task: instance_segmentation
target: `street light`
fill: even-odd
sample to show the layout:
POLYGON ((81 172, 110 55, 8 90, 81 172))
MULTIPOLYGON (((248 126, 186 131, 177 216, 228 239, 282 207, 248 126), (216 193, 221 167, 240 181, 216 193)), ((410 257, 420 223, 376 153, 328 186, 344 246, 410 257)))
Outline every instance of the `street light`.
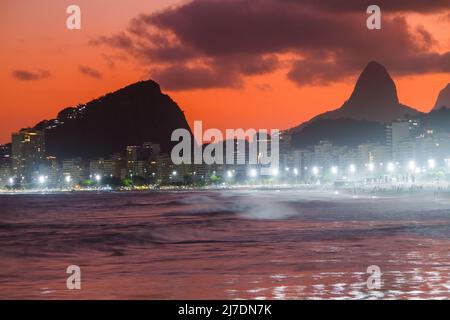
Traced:
POLYGON ((356 171, 356 166, 353 164, 351 164, 349 168, 349 170, 353 175, 356 171))
POLYGON ((100 182, 101 178, 102 177, 98 174, 96 175, 95 176, 95 180, 98 182, 100 182))
POLYGON ((294 175, 297 176, 298 176, 298 170, 299 169, 295 168, 292 170, 294 171, 294 175))
POLYGON ((39 176, 38 180, 39 184, 43 185, 44 184, 46 179, 45 178, 44 176, 39 176))
POLYGON ((312 171, 313 175, 317 176, 319 173, 319 168, 316 166, 315 165, 312 169, 312 171))
POLYGON ((276 168, 275 167, 272 171, 272 175, 274 176, 278 176, 279 172, 280 171, 276 168))
POLYGON ((10 177, 8 181, 11 186, 14 184, 14 178, 10 177))
POLYGON ((409 170, 414 171, 415 171, 416 167, 415 161, 411 160, 408 162, 408 166, 409 170))
POLYGON ((71 176, 66 176, 65 179, 66 183, 70 183, 71 181, 71 176))
POLYGON ((231 170, 228 170, 227 172, 227 176, 228 178, 232 178, 233 176, 233 174, 231 170))
POLYGON ((389 172, 391 173, 395 171, 395 167, 394 163, 390 162, 389 162, 387 166, 388 173, 389 172))
POLYGON ((251 169, 249 173, 250 177, 255 178, 257 176, 257 172, 256 169, 251 169))
POLYGON ((433 159, 429 159, 428 162, 428 166, 430 169, 434 169, 436 166, 436 161, 433 159))
POLYGON ((172 174, 173 176, 177 176, 177 171, 173 171, 172 174))
POLYGON ((375 167, 373 163, 369 163, 368 166, 369 171, 372 172, 374 171, 375 167))
POLYGON ((331 172, 333 175, 337 175, 338 171, 338 168, 336 166, 332 166, 331 168, 331 172))

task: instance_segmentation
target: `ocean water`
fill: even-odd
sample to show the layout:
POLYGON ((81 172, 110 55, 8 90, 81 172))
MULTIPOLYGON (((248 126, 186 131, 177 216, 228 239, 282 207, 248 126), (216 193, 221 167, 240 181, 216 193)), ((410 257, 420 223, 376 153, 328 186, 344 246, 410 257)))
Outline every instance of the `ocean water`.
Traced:
POLYGON ((22 194, 0 194, 0 299, 301 299, 450 299, 450 199, 429 194, 396 197, 345 194, 328 191, 290 189, 286 190, 234 190, 171 192, 22 194), (81 290, 68 290, 66 285, 68 265, 78 265, 81 269, 81 290), (367 288, 367 267, 377 265, 382 272, 380 288, 367 288))

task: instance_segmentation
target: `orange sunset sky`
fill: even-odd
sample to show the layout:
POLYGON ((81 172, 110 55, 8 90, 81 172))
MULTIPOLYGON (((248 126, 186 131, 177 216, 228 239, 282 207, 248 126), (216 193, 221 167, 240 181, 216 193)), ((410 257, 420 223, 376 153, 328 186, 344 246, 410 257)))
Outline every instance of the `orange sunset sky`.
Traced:
POLYGON ((366 1, 341 1, 356 5, 342 8, 336 1, 323 1, 323 5, 317 7, 312 1, 264 0, 209 1, 143 0, 112 1, 104 0, 2 0, 0 4, 0 23, 2 43, 0 53, 0 143, 9 142, 11 133, 45 119, 53 118, 62 108, 82 103, 140 80, 152 78, 161 84, 162 89, 174 99, 184 111, 190 125, 196 120, 203 120, 204 127, 227 128, 287 128, 297 125, 319 113, 339 107, 351 93, 355 80, 366 63, 374 59, 385 65, 396 81, 400 102, 423 111, 430 111, 439 92, 449 81, 450 59, 450 6, 448 1, 389 1, 399 3, 398 7, 392 7, 388 1, 379 1, 382 13, 382 30, 369 31, 366 27, 366 1), (81 30, 66 29, 67 8, 71 3, 81 7, 81 30))

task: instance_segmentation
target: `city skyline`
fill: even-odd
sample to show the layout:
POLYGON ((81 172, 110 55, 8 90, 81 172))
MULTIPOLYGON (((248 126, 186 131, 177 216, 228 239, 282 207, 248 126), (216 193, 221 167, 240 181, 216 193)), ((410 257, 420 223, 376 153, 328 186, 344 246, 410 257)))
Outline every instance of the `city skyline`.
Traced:
MULTIPOLYGON (((271 185, 277 183, 292 185, 305 184, 362 183, 367 186, 385 183, 419 183, 433 184, 446 181, 450 172, 450 132, 429 125, 423 126, 420 120, 397 120, 387 125, 385 141, 369 141, 355 146, 337 145, 327 140, 323 140, 306 148, 293 148, 292 143, 292 135, 283 132, 279 138, 282 144, 276 146, 276 168, 272 163, 252 162, 250 149, 254 146, 259 150, 261 142, 266 143, 271 139, 264 134, 256 133, 253 142, 244 142, 243 149, 238 148, 241 140, 235 140, 230 154, 224 155, 222 159, 215 157, 214 163, 174 163, 171 155, 162 152, 159 145, 147 141, 140 146, 128 146, 126 149, 109 156, 86 159, 80 157, 57 159, 51 156, 45 156, 45 141, 43 133, 35 130, 25 130, 13 134, 12 153, 0 162, 0 188, 65 190, 69 189, 96 190, 100 188, 131 188, 153 188, 160 185, 186 186, 197 187, 222 184, 227 186, 253 184, 271 185), (232 162, 224 161, 231 155, 232 162)), ((273 159, 274 146, 269 142, 269 149, 265 148, 273 159)), ((443 109, 435 112, 448 113, 448 109, 443 109)))
MULTIPOLYGON (((307 9, 335 17, 323 27, 342 27, 342 31, 360 25, 361 29, 350 32, 349 36, 367 37, 367 41, 357 40, 338 49, 331 43, 318 47, 299 29, 287 33, 282 24, 274 25, 273 32, 267 38, 268 44, 278 48, 269 53, 247 24, 228 26, 249 31, 251 38, 245 40, 247 51, 254 52, 256 65, 251 64, 229 38, 219 38, 229 45, 230 53, 219 43, 217 48, 204 47, 201 36, 212 37, 219 35, 221 30, 217 24, 217 34, 198 34, 198 39, 179 33, 178 26, 170 21, 171 15, 196 14, 204 11, 214 14, 221 5, 220 1, 209 4, 199 1, 180 3, 176 1, 157 1, 147 4, 141 1, 131 1, 125 9, 122 4, 108 4, 108 10, 102 10, 86 1, 79 1, 83 16, 82 30, 66 30, 64 23, 67 16, 64 3, 55 5, 45 1, 30 1, 25 6, 10 2, 2 4, 3 24, 8 24, 12 31, 6 33, 5 46, 10 49, 2 51, 1 56, 6 66, 0 74, 0 81, 8 94, 2 94, 0 143, 8 142, 10 133, 32 125, 41 119, 53 117, 61 107, 84 103, 107 92, 141 79, 153 78, 161 83, 163 90, 177 101, 187 116, 190 125, 195 120, 203 120, 207 126, 223 129, 229 127, 274 127, 286 129, 308 120, 315 115, 338 107, 349 94, 358 70, 371 59, 379 60, 391 70, 396 80, 401 101, 421 111, 429 111, 433 106, 439 92, 448 82, 448 52, 450 45, 448 37, 448 7, 438 2, 424 9, 417 3, 400 3, 396 8, 385 2, 380 3, 383 25, 381 30, 372 32, 365 28, 366 13, 363 6, 333 8, 332 1, 325 1, 322 7, 314 7, 307 9), (152 62, 145 61, 133 51, 114 46, 112 39, 136 41, 128 29, 138 20, 145 29, 147 16, 157 18, 182 39, 188 49, 192 47, 200 59, 215 59, 225 64, 227 58, 240 56, 241 65, 229 67, 237 72, 231 75, 225 71, 210 79, 210 87, 201 86, 210 74, 156 59, 157 52, 151 51, 152 62), (298 53, 310 58, 310 69, 304 69, 304 77, 294 76, 298 53), (198 86, 188 88, 169 82, 168 72, 183 71, 185 85, 192 84, 198 86), (324 65, 316 62, 304 45, 312 46, 315 53, 329 54, 333 63, 324 65), (349 64, 334 53, 340 49, 355 61, 349 64), (29 14, 38 6, 45 9, 36 17, 29 14), (272 34, 284 41, 273 43, 272 34), (300 42, 291 42, 297 31, 300 42), (224 57, 218 56, 216 50, 224 50, 224 57), (311 72, 316 73, 319 78, 311 78, 311 72), (216 81, 223 76, 225 83, 216 81), (413 54, 416 49, 421 57, 413 54), (33 60, 26 59, 31 53, 33 60)), ((257 19, 274 5, 270 1, 263 1, 250 18, 257 19)), ((282 17, 289 7, 282 3, 274 12, 274 17, 282 17)), ((233 7, 216 18, 224 19, 235 16, 233 7)), ((166 53, 181 54, 176 47, 161 47, 166 53)), ((247 7, 254 8, 258 1, 240 1, 247 7)), ((298 28, 311 26, 318 21, 307 20, 304 24, 299 24, 298 28)), ((294 7, 294 16, 302 17, 304 10, 294 7)), ((201 20, 205 29, 210 22, 201 20)))

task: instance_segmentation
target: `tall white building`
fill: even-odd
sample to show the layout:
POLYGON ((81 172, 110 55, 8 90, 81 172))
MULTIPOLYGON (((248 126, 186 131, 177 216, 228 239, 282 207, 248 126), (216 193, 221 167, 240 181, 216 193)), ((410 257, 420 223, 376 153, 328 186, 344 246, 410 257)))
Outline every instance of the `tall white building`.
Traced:
POLYGON ((392 160, 399 161, 398 157, 399 147, 402 142, 410 137, 410 122, 406 120, 404 121, 397 121, 393 122, 387 126, 386 135, 386 141, 388 149, 390 152, 392 160))
POLYGON ((12 170, 14 174, 21 182, 28 183, 33 182, 33 178, 38 174, 40 165, 44 163, 45 157, 45 146, 44 133, 33 129, 24 129, 17 133, 12 134, 12 170))

